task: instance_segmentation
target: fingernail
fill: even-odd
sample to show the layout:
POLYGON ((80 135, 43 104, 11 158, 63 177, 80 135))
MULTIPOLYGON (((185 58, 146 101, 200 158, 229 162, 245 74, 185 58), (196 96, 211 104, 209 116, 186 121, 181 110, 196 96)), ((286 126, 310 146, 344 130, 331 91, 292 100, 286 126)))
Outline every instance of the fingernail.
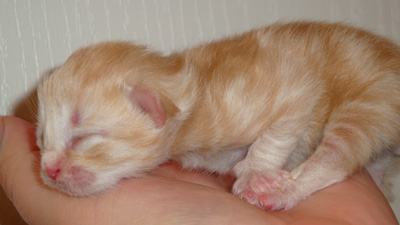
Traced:
POLYGON ((2 116, 0 116, 0 146, 1 144, 3 139, 5 127, 4 124, 4 117, 2 116))

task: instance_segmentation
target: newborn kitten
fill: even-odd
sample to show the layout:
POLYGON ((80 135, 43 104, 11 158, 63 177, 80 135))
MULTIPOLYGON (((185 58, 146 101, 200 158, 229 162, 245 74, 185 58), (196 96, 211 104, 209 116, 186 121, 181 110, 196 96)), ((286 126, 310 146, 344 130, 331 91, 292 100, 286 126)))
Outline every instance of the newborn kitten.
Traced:
POLYGON ((389 41, 365 31, 338 24, 312 23, 277 24, 166 56, 126 42, 106 42, 78 50, 53 74, 45 78, 38 89, 39 101, 39 117, 37 133, 37 143, 41 150, 42 177, 45 183, 72 195, 90 195, 112 187, 123 178, 140 176, 169 160, 179 161, 185 168, 201 168, 222 174, 231 172, 237 177, 232 192, 254 205, 270 210, 290 209, 311 194, 334 183, 342 181, 380 155, 399 152, 400 147, 400 48, 389 41))

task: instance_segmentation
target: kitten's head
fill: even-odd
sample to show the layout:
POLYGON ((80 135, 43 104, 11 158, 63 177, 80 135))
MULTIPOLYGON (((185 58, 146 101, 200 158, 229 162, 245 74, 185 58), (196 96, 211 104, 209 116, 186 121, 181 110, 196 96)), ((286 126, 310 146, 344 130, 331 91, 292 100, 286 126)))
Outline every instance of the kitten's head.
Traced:
POLYGON ((150 85, 146 85, 146 80, 156 69, 147 69, 156 66, 163 57, 148 52, 143 48, 124 43, 106 43, 79 50, 70 57, 65 64, 52 74, 44 79, 38 89, 39 105, 38 115, 37 144, 41 150, 41 175, 44 182, 48 185, 54 187, 72 195, 87 195, 98 192, 113 186, 122 178, 139 176, 168 159, 168 150, 162 148, 164 124, 177 110, 171 102, 160 94, 150 85))

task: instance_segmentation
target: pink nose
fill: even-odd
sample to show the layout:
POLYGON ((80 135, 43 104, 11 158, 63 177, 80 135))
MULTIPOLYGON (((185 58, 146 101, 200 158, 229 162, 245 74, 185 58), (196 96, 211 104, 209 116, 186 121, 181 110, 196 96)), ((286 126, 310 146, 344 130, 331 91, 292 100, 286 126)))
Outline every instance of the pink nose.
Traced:
POLYGON ((56 180, 57 178, 57 177, 61 171, 62 170, 58 167, 49 167, 45 169, 45 171, 49 177, 53 180, 56 180))

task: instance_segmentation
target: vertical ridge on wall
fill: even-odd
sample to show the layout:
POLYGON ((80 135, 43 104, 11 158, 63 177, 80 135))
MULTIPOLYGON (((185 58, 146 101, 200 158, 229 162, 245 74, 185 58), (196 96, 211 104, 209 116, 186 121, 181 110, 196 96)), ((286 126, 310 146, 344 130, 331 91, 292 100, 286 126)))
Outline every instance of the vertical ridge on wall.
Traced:
MULTIPOLYGON (((31 29, 32 38, 33 56, 34 61, 33 63, 35 68, 34 72, 36 80, 38 80, 40 76, 40 68, 38 56, 38 51, 35 36, 36 34, 34 24, 33 26, 33 21, 32 12, 30 9, 28 13, 29 26, 31 29)), ((28 0, 27 5, 28 9, 32 8, 31 7, 31 2, 29 1, 28 0)))
POLYGON ((195 13, 196 20, 198 27, 198 32, 200 39, 203 39, 204 37, 204 33, 202 28, 202 24, 200 19, 200 15, 198 7, 198 1, 194 1, 195 9, 195 11, 196 15, 195 13))
POLYGON ((47 13, 48 11, 46 5, 44 1, 42 1, 42 6, 44 23, 45 27, 46 37, 46 42, 48 46, 48 49, 50 61, 50 66, 53 67, 55 66, 54 61, 51 41, 52 37, 50 34, 50 30, 55 28, 51 27, 49 27, 48 22, 48 18, 47 13))
MULTIPOLYGON (((21 55, 20 53, 21 58, 20 67, 23 77, 24 91, 27 91, 27 83, 28 77, 27 79, 26 63, 27 65, 26 60, 24 42, 20 41, 20 43, 19 41, 20 49, 21 55)), ((14 14, 15 22, 18 38, 18 39, 22 39, 20 23, 19 20, 20 20, 17 11, 17 1, 15 0, 13 1, 14 7, 14 11, 13 9, 14 14)))
POLYGON ((398 41, 396 42, 399 43, 400 43, 400 1, 390 1, 390 11, 391 19, 390 17, 391 24, 390 29, 391 27, 391 33, 389 34, 388 35, 398 41))

